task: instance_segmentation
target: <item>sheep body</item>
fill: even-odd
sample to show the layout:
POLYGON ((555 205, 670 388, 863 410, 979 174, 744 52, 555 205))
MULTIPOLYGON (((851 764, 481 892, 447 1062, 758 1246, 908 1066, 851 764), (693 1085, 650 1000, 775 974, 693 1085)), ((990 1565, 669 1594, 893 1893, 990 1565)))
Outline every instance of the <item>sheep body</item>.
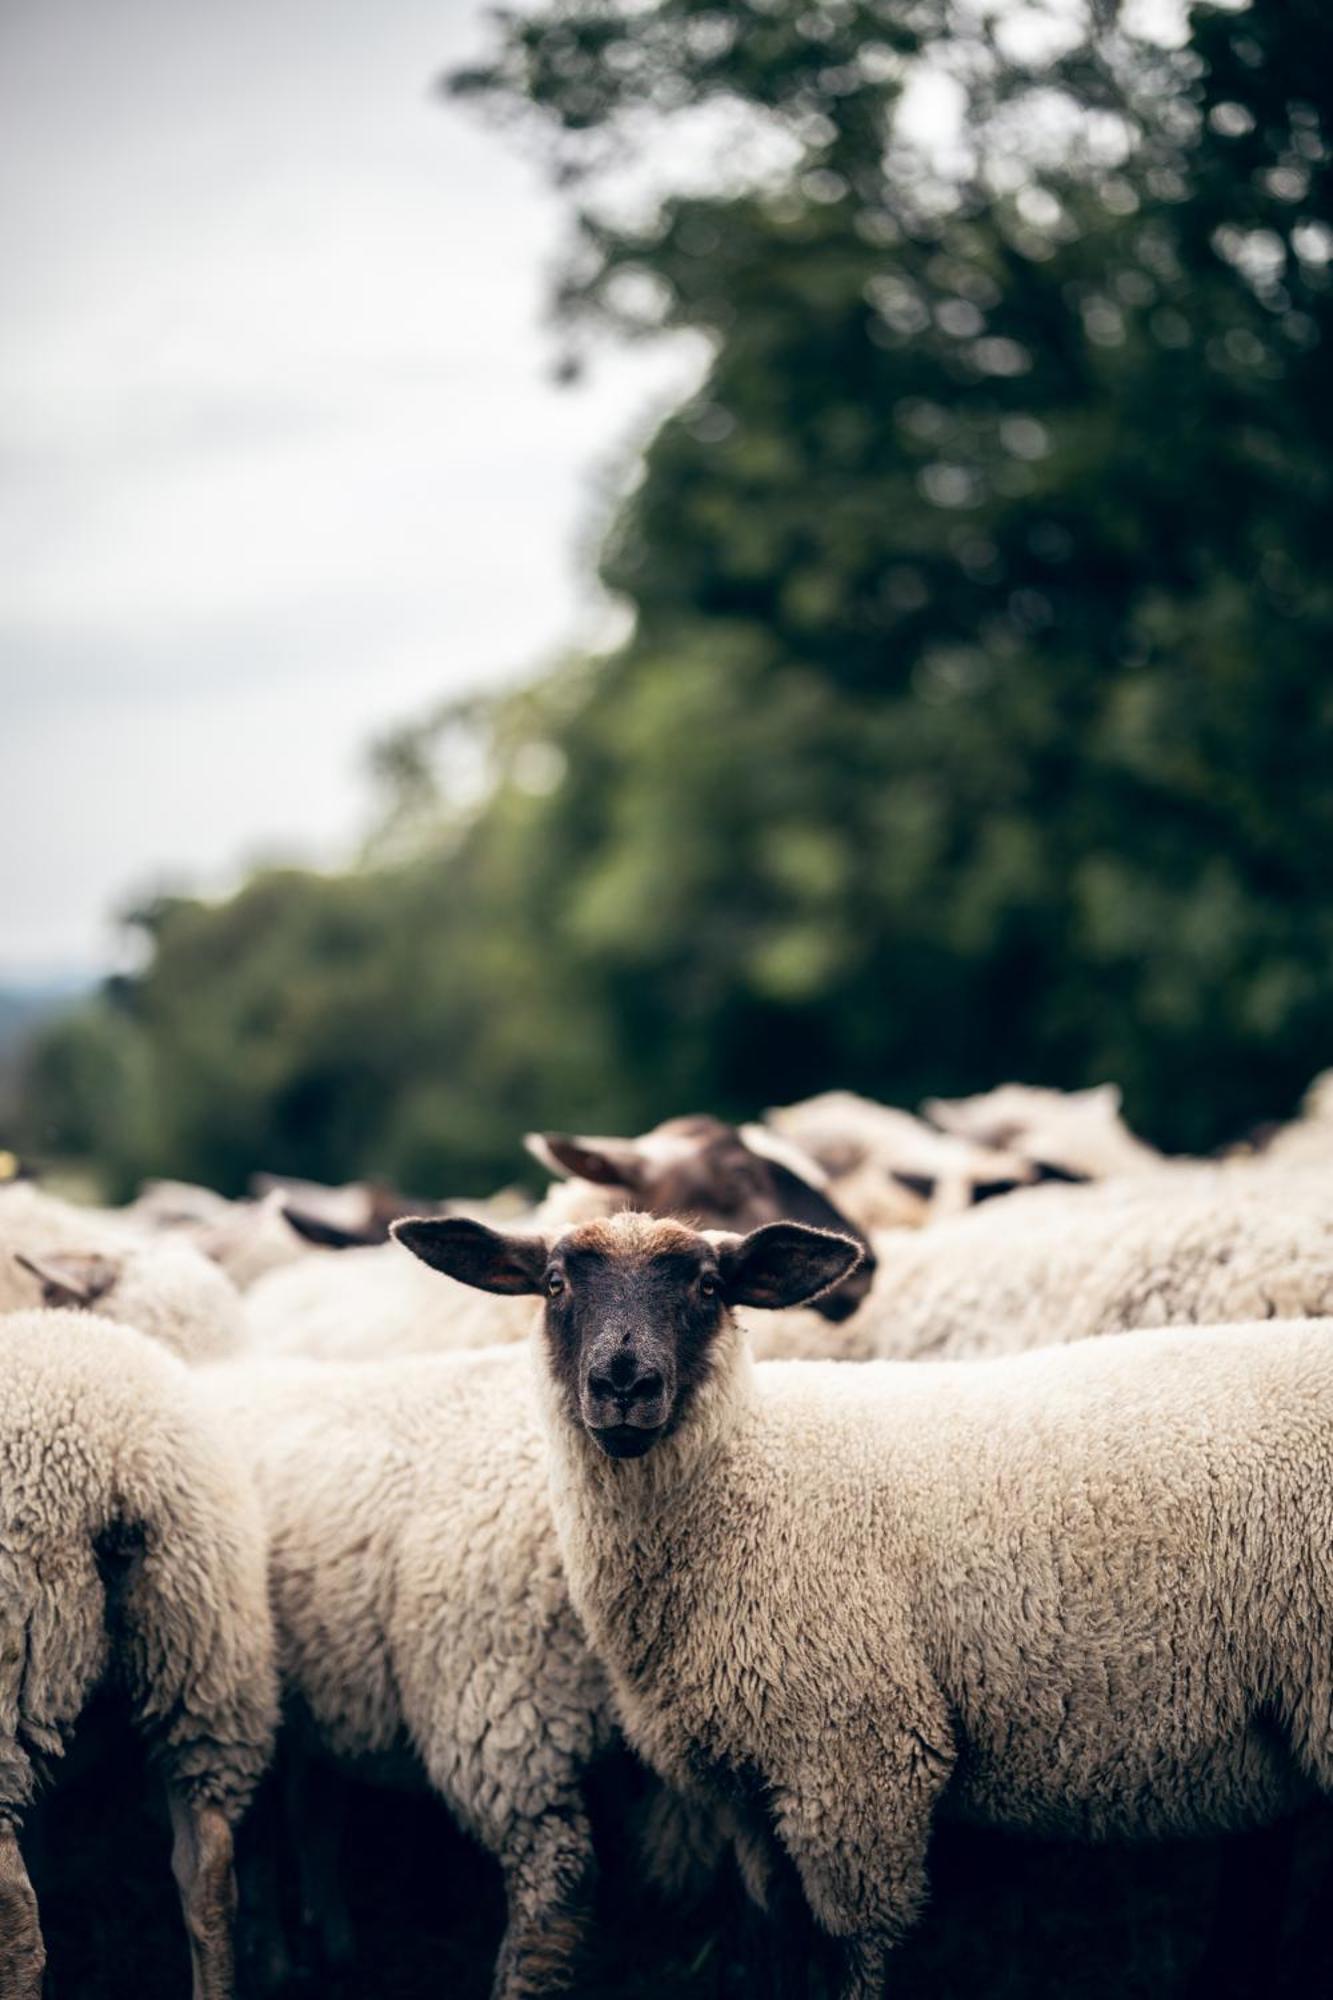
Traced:
POLYGON ((147 1231, 124 1212, 75 1204, 52 1194, 30 1181, 17 1181, 0 1187, 0 1291, 0 1310, 16 1310, 29 1302, 25 1282, 10 1268, 13 1249, 35 1249, 54 1252, 115 1251, 147 1241, 147 1231))
POLYGON ((1154 1325, 1216 1323, 1240 1319, 1316 1317, 1333 1313, 1333 1210, 1326 1176, 1290 1174, 1262 1183, 1253 1170, 1201 1169, 1191 1177, 1026 1191, 915 1237, 900 1237, 882 1254, 879 1282, 848 1329, 857 1353, 902 1358, 990 1355, 1154 1325))
MULTIPOLYGON (((88 1313, 39 1309, 0 1316, 0 1606, 0 1828, 11 1842, 37 1785, 61 1754, 93 1691, 106 1680, 121 1687, 165 1777, 178 1837, 175 1865, 196 1960, 196 1993, 229 1991, 230 1834, 268 1760, 276 1721, 276 1689, 262 1524, 253 1487, 204 1412, 189 1371, 132 1329, 88 1313)), ((22 1965, 6 1974, 6 1940, 0 1936, 0 1989, 24 1992, 22 1965)))
POLYGON ((250 1339, 265 1355, 365 1362, 482 1347, 522 1339, 531 1325, 531 1302, 491 1298, 430 1274, 393 1243, 343 1251, 315 1253, 261 1278, 245 1296, 250 1339))
POLYGON ((604 1458, 543 1373, 555 1512, 574 1604, 610 1673, 627 1736, 666 1781, 713 1799, 752 1856, 780 1847, 795 1864, 816 1919, 846 1946, 846 1994, 878 1995, 886 1953, 921 1908, 930 1824, 937 1809, 1003 1827, 1092 1838, 1190 1834, 1266 1822, 1333 1781, 1333 1346, 1318 1323, 1157 1332, 968 1365, 752 1365, 735 1325, 723 1323, 708 1375, 676 1432, 641 1460, 604 1458))
POLYGON ((545 1450, 533 1399, 529 1351, 512 1348, 351 1366, 295 1361, 212 1371, 207 1391, 247 1455, 261 1489, 270 1537, 271 1591, 284 1684, 319 1745, 340 1759, 382 1765, 407 1749, 458 1819, 502 1863, 511 1916, 496 1991, 513 1995, 539 1990, 542 1964, 558 1984, 557 1964, 573 1947, 592 1866, 591 1837, 580 1787, 588 1768, 615 1736, 605 1677, 582 1637, 565 1586, 546 1488, 545 1450))
POLYGON ((1121 1114, 1121 1089, 1112 1083, 1068 1091, 1022 1084, 1006 1084, 969 1098, 927 1100, 922 1107, 928 1119, 946 1133, 978 1143, 1010 1148, 1027 1160, 1039 1161, 1093 1178, 1154 1172, 1167 1164, 1164 1156, 1133 1133, 1121 1114))

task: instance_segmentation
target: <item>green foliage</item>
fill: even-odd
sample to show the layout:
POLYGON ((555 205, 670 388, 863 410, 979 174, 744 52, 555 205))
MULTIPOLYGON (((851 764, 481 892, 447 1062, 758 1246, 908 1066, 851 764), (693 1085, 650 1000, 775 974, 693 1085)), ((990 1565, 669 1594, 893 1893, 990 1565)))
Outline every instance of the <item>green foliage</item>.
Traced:
POLYGON ((378 1168, 434 1188, 503 1175, 522 1127, 545 1119, 626 1129, 685 1107, 745 1110, 839 1081, 900 1102, 1014 1076, 1070 1084, 1118 1078, 1132 1119, 1165 1144, 1201 1149, 1289 1105, 1330 1053, 1333 655, 1333 399, 1329 393, 1333 17, 1312 0, 1195 9, 1184 49, 1137 43, 1102 5, 1037 64, 1006 54, 1005 35, 937 0, 764 0, 763 6, 562 0, 500 19, 495 58, 455 84, 500 112, 533 120, 580 209, 558 303, 571 340, 693 329, 713 354, 699 393, 663 425, 605 542, 602 577, 636 612, 633 636, 612 657, 568 665, 518 698, 395 741, 380 762, 394 799, 383 864, 343 879, 265 876, 225 907, 168 910, 129 1003, 153 1104, 142 1161, 233 1183, 255 1162, 332 1173, 378 1168), (628 151, 661 144, 702 105, 769 139, 763 171, 629 215, 606 196, 628 151), (948 159, 923 160, 898 130, 903 93, 922 69, 953 78, 967 108, 948 159), (433 755, 462 731, 489 780, 467 810, 430 790, 433 755))

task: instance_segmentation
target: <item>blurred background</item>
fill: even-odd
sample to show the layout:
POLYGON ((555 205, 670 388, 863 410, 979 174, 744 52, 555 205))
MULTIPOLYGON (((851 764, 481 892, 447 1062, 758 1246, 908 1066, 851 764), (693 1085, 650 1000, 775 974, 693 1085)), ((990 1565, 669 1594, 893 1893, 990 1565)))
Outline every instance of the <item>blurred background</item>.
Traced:
POLYGON ((1333 15, 1316 0, 1192 6, 1165 0, 549 0, 495 16, 466 0, 11 1, 0 17, 0 248, 8 296, 0 338, 0 799, 0 1140, 120 1198, 148 1173, 240 1190, 255 1167, 329 1180, 377 1174, 424 1194, 484 1191, 516 1176, 527 1126, 634 1132, 684 1109, 741 1115, 836 1084, 905 1104, 1014 1077, 1066 1086, 1118 1080, 1131 1124, 1164 1147, 1204 1151, 1289 1111, 1333 1045, 1333 312, 1333 15))

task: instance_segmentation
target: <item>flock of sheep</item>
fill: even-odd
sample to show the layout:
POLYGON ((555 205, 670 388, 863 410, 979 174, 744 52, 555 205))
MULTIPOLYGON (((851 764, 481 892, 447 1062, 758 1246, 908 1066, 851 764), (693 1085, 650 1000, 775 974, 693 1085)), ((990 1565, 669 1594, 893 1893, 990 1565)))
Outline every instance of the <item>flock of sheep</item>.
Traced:
MULTIPOLYGON (((305 1907, 330 1965, 351 1950, 321 1778, 331 1764, 429 1786, 500 1865, 508 1910, 492 1986, 498 2000, 576 1990, 597 1864, 586 1781, 612 1745, 629 1744, 654 1785, 627 1838, 643 1879, 683 1900, 731 1868, 784 1947, 809 1923, 845 2000, 872 2000, 924 1899, 929 1835, 940 1816, 1096 1840, 1263 1826, 1333 1787, 1333 1347, 1320 1320, 1333 1314, 1333 1075, 1260 1150, 1213 1162, 1163 1158, 1127 1131, 1113 1089, 1060 1093, 1012 1086, 910 1115, 835 1092, 738 1129, 705 1116, 672 1120, 636 1141, 545 1135, 528 1146, 558 1177, 542 1202, 404 1204, 380 1189, 275 1185, 247 1203, 159 1183, 124 1210, 77 1207, 23 1176, 0 1187, 0 1995, 40 2000, 45 1947, 21 1844, 26 1811, 99 1688, 126 1696, 166 1793, 196 2000, 230 2000, 235 1980, 233 1835, 264 1772, 280 1757, 305 1907)), ((247 1919, 274 1924, 260 1870, 244 1884, 247 1919)))

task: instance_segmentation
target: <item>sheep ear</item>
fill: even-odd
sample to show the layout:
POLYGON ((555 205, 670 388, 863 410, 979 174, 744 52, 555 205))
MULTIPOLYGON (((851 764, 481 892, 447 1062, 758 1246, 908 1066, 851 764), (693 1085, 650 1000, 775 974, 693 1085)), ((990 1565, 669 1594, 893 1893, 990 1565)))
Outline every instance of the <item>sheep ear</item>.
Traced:
POLYGON ((862 1260, 864 1246, 842 1236, 795 1223, 779 1222, 760 1227, 744 1237, 722 1238, 719 1244, 719 1264, 727 1303, 777 1309, 811 1302, 849 1276, 862 1260))
POLYGON ((43 1291, 43 1305, 50 1307, 90 1308, 112 1288, 119 1274, 119 1267, 115 1261, 103 1255, 64 1253, 32 1258, 16 1250, 14 1260, 41 1283, 43 1291))
POLYGON ((552 1173, 586 1180, 595 1184, 637 1192, 643 1184, 645 1162, 633 1141, 586 1137, 549 1132, 527 1134, 524 1141, 527 1151, 552 1173))
POLYGON ((541 1289, 550 1249, 544 1236, 499 1232, 467 1217, 443 1218, 410 1218, 397 1221, 391 1226, 391 1236, 421 1260, 446 1275, 481 1290, 508 1295, 537 1294, 541 1289))
POLYGON ((356 1247, 363 1247, 384 1242, 383 1230, 354 1230, 332 1223, 292 1205, 279 1203, 279 1212, 295 1233, 305 1241, 325 1249, 340 1250, 356 1247))

